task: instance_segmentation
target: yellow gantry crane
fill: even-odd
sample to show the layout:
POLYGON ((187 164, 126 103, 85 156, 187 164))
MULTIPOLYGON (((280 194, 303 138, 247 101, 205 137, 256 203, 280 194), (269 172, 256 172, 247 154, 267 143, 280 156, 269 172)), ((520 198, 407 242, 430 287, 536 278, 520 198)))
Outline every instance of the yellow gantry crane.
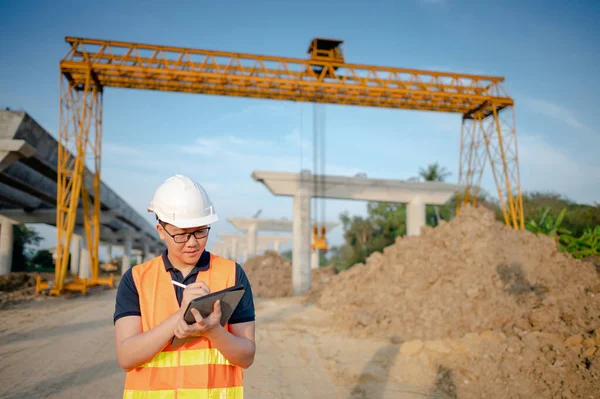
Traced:
POLYGON ((58 294, 69 288, 64 283, 76 213, 81 199, 85 216, 85 229, 91 255, 92 284, 98 283, 98 260, 100 204, 100 171, 102 128, 102 95, 105 87, 114 87, 283 100, 456 113, 462 114, 459 175, 459 182, 464 188, 458 199, 457 213, 465 203, 476 204, 484 166, 489 162, 494 177, 505 222, 516 229, 524 228, 513 101, 502 87, 503 77, 498 77, 407 69, 346 63, 342 49, 343 41, 317 38, 311 41, 308 51, 310 58, 304 59, 226 52, 113 41, 67 37, 69 51, 60 63, 60 128, 58 163, 57 234, 57 254, 55 280, 51 292, 58 294))

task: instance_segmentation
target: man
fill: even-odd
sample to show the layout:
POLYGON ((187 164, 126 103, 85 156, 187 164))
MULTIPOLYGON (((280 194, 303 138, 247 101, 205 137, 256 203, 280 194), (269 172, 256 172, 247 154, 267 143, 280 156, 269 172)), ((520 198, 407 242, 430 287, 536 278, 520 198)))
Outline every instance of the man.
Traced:
POLYGON ((255 353, 255 312, 251 288, 243 269, 236 263, 205 251, 210 225, 218 220, 212 203, 203 187, 186 176, 176 175, 166 180, 156 191, 148 210, 155 213, 158 222, 156 228, 161 239, 166 243, 167 249, 162 255, 130 269, 123 275, 118 289, 114 316, 117 358, 121 367, 127 372, 123 398, 131 399, 170 398, 243 398, 243 370, 253 364, 255 353), (224 328, 220 323, 221 312, 219 302, 215 303, 213 312, 205 318, 194 310, 195 324, 189 325, 182 319, 188 303, 194 299, 237 284, 244 285, 246 292, 224 328), (172 349, 169 344, 174 336, 181 338, 191 337, 198 338, 172 349), (186 285, 185 289, 172 285, 172 280, 186 285))

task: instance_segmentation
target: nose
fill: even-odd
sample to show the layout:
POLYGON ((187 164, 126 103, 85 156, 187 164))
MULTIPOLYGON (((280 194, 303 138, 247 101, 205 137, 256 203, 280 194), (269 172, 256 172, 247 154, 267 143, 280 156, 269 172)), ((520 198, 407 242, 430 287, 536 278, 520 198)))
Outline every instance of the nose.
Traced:
POLYGON ((193 234, 191 234, 190 237, 186 243, 186 246, 190 247, 194 247, 199 246, 199 242, 193 234))

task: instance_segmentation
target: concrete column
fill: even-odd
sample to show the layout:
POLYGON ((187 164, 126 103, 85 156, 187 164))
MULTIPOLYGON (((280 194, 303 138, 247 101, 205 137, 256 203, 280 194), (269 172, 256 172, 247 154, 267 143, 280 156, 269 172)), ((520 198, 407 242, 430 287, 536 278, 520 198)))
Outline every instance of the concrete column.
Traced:
POLYGON ((112 261, 112 244, 107 244, 106 247, 107 258, 106 263, 109 263, 109 265, 112 261))
POLYGON ((280 242, 277 240, 275 240, 273 244, 274 248, 274 251, 278 253, 280 253, 280 242))
POLYGON ((240 261, 238 257, 238 241, 237 239, 233 239, 231 242, 231 260, 235 261, 239 263, 240 261))
POLYGON ((123 251, 121 270, 122 276, 130 267, 130 259, 132 247, 132 240, 133 242, 132 236, 128 235, 126 235, 124 240, 123 251))
POLYGON ((311 255, 311 269, 318 269, 319 267, 320 254, 320 250, 318 249, 313 249, 311 255))
POLYGON ((81 279, 91 279, 91 265, 90 254, 87 241, 85 234, 81 240, 81 249, 80 254, 79 269, 78 274, 81 279))
POLYGON ((136 260, 137 264, 142 264, 144 261, 143 256, 140 252, 138 255, 137 253, 137 258, 136 260))
POLYGON ((142 262, 138 262, 138 264, 144 262, 149 261, 151 258, 151 254, 149 249, 149 245, 147 241, 145 239, 142 243, 143 248, 142 251, 142 262))
POLYGON ((407 214, 406 218, 407 230, 407 236, 416 236, 420 235, 420 231, 423 226, 425 226, 425 204, 418 199, 416 199, 406 205, 407 214))
POLYGON ((78 275, 80 267, 81 255, 81 249, 82 243, 81 245, 82 237, 77 234, 72 234, 71 243, 71 250, 70 273, 73 275, 78 275))
POLYGON ((255 225, 251 225, 248 230, 247 235, 247 246, 248 256, 253 258, 256 254, 257 248, 257 226, 255 225))
POLYGON ((11 273, 12 267, 13 239, 13 223, 9 219, 1 218, 0 231, 0 275, 7 275, 11 273))
POLYGON ((309 186, 311 173, 303 172, 301 175, 302 179, 300 188, 293 199, 293 235, 292 272, 292 283, 294 295, 301 295, 307 292, 311 289, 311 268, 310 264, 311 242, 311 233, 310 229, 311 225, 311 216, 310 201, 311 195, 309 186))

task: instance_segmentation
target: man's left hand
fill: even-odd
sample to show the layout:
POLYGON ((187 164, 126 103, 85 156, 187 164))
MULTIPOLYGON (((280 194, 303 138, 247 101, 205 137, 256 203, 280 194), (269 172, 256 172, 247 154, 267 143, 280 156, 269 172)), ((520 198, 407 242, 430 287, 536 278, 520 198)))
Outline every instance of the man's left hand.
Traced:
POLYGON ((202 317, 198 310, 194 309, 190 309, 196 321, 189 326, 182 316, 176 328, 174 333, 177 338, 185 338, 191 336, 201 336, 208 337, 210 333, 216 330, 220 327, 221 312, 220 301, 216 301, 211 314, 205 318, 202 317))

